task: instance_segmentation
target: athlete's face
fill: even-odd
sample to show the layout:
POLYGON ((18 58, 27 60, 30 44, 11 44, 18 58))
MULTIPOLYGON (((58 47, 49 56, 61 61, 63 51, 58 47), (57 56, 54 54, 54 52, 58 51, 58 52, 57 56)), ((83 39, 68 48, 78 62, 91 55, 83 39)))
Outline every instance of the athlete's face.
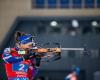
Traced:
POLYGON ((24 44, 20 44, 19 47, 21 49, 32 49, 32 47, 33 43, 31 42, 24 44))

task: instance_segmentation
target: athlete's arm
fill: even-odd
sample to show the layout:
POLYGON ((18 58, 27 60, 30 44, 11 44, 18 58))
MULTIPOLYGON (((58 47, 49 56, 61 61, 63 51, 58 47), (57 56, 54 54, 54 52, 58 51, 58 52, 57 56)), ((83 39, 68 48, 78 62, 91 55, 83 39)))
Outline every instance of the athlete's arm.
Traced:
POLYGON ((3 53, 3 60, 8 63, 20 62, 24 60, 24 58, 22 57, 16 57, 12 56, 10 52, 11 52, 10 48, 6 48, 3 53))
POLYGON ((3 60, 8 63, 10 63, 21 62, 21 61, 30 59, 31 56, 35 56, 33 54, 35 53, 32 53, 26 54, 21 57, 16 57, 11 55, 11 51, 10 48, 6 48, 3 53, 3 60))

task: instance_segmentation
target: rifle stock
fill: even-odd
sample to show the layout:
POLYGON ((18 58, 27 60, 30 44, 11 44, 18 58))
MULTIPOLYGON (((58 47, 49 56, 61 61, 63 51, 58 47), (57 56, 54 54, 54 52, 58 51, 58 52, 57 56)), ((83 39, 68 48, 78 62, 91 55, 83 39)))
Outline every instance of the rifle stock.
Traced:
POLYGON ((59 48, 40 48, 36 49, 33 49, 34 52, 41 53, 51 52, 55 52, 56 53, 61 52, 61 49, 59 48))

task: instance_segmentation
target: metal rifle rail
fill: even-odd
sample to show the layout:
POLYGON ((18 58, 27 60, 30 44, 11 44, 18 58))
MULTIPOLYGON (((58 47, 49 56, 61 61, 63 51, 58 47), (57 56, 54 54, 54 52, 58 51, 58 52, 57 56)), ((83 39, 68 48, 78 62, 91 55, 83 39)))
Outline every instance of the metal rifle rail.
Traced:
POLYGON ((62 50, 67 50, 65 51, 70 50, 75 50, 84 51, 84 48, 59 48, 62 50))

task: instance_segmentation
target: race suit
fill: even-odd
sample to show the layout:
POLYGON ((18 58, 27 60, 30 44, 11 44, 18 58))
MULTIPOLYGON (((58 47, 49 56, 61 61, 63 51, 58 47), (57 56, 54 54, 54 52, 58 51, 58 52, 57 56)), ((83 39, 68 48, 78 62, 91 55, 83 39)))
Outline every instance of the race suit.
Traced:
POLYGON ((24 60, 24 59, 19 53, 18 55, 18 51, 17 48, 12 48, 14 51, 11 51, 11 48, 8 48, 7 47, 4 51, 2 56, 4 61, 5 61, 5 66, 6 72, 8 79, 9 80, 33 80, 33 78, 34 78, 37 71, 37 70, 34 66, 34 58, 33 58, 29 60, 24 60))

